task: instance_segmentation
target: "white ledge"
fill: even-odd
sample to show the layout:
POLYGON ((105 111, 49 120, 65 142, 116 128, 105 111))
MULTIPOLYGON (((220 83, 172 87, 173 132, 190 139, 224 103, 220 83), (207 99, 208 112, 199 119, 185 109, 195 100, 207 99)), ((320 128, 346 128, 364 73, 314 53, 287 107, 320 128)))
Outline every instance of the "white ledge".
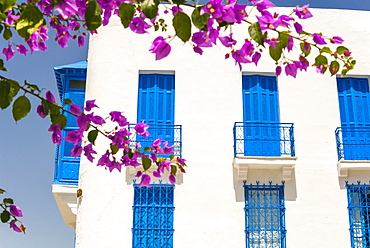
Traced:
POLYGON ((238 156, 233 159, 233 166, 237 169, 238 175, 238 181, 242 181, 247 180, 249 170, 259 170, 264 169, 271 170, 275 170, 282 175, 282 179, 287 182, 290 182, 292 178, 292 173, 296 163, 297 157, 260 157, 242 156, 238 156))
POLYGON ((54 196, 56 202, 63 218, 65 224, 75 230, 76 226, 77 204, 77 191, 78 187, 77 186, 67 185, 63 185, 53 184, 52 187, 52 192, 54 196))
POLYGON ((338 172, 339 177, 348 177, 348 174, 350 170, 357 171, 369 171, 370 169, 370 161, 366 160, 339 160, 337 164, 338 172))

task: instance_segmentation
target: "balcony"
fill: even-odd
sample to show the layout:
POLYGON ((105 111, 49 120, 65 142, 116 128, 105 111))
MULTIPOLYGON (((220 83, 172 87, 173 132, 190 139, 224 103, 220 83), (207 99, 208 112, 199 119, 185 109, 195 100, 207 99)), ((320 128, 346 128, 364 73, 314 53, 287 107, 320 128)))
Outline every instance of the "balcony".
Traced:
MULTIPOLYGON (((174 155, 181 157, 182 155, 182 125, 176 125, 154 124, 148 124, 151 126, 146 130, 151 134, 146 138, 140 135, 132 135, 131 140, 130 146, 134 148, 139 141, 142 147, 152 147, 150 146, 156 139, 160 138, 164 141, 168 141, 168 145, 174 145, 173 149, 174 151, 174 155)), ((134 128, 136 124, 129 124, 129 131, 133 133, 135 132, 134 128)))
POLYGON ((249 169, 258 170, 271 170, 272 174, 280 173, 281 179, 288 182, 291 180, 292 172, 296 162, 294 142, 294 128, 292 123, 262 123, 236 122, 233 129, 234 137, 234 166, 237 170, 238 181, 247 180, 249 169))
POLYGON ((295 157, 293 123, 258 123, 236 122, 234 126, 234 157, 241 156, 288 156, 295 157))
POLYGON ((337 145, 338 163, 338 172, 340 177, 348 177, 348 170, 366 171, 370 171, 370 127, 338 127, 335 132, 337 145))

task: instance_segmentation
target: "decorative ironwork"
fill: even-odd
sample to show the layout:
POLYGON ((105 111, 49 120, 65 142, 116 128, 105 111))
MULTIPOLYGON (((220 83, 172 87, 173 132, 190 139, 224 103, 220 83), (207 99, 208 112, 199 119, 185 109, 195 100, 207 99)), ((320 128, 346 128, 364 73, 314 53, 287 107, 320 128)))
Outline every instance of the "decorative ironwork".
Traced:
POLYGON ((173 236, 174 228, 173 230, 174 198, 174 185, 170 184, 164 184, 160 183, 158 184, 151 184, 151 188, 143 187, 138 187, 137 183, 134 186, 133 222, 132 235, 133 233, 132 248, 173 248, 173 236))
POLYGON ((293 157, 295 156, 294 139, 294 128, 292 123, 260 123, 240 122, 236 122, 233 129, 234 137, 234 156, 242 155, 247 156, 275 156, 288 155, 293 157))
POLYGON ((268 185, 256 183, 255 185, 249 185, 244 182, 245 209, 245 219, 246 227, 245 225, 246 242, 247 248, 285 248, 286 246, 285 210, 284 201, 284 183, 274 185, 270 181, 268 185))
MULTIPOLYGON (((140 135, 138 135, 131 137, 131 141, 130 146, 135 147, 137 142, 140 142, 141 147, 152 147, 150 146, 156 139, 160 138, 164 141, 168 141, 168 145, 174 145, 173 149, 174 151, 174 155, 181 157, 182 153, 182 125, 174 125, 154 124, 149 124, 148 132, 151 134, 146 138, 140 135)), ((134 128, 136 124, 129 124, 129 131, 134 133, 134 128)))
POLYGON ((344 159, 345 160, 370 160, 370 127, 338 127, 335 132, 336 136, 337 146, 338 160, 344 159))
POLYGON ((356 184, 350 184, 346 183, 348 202, 348 206, 350 227, 351 245, 352 248, 370 248, 370 185, 366 184, 362 184, 359 182, 356 184))

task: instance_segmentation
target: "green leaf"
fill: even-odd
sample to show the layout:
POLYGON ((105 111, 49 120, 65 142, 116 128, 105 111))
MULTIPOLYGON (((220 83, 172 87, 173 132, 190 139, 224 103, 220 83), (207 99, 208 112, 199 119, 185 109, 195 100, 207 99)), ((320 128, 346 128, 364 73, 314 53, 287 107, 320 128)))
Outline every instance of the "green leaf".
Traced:
POLYGON ((172 0, 173 4, 179 4, 177 5, 182 4, 187 2, 187 0, 172 0))
POLYGON ((136 11, 135 6, 136 5, 130 4, 129 4, 122 2, 119 8, 119 17, 120 15, 122 25, 126 28, 128 27, 130 22, 131 22, 134 15, 136 11))
POLYGON ((98 135, 98 130, 91 130, 88 134, 88 141, 94 144, 95 141, 98 135))
POLYGON ((54 7, 60 3, 62 1, 60 0, 51 0, 52 6, 54 7))
POLYGON ((10 219, 10 213, 8 211, 4 210, 0 215, 1 221, 4 223, 8 222, 10 219))
POLYGON ((159 2, 158 0, 144 0, 141 5, 142 10, 145 16, 149 19, 153 19, 157 15, 159 2))
POLYGON ((143 158, 142 159, 142 163, 144 170, 148 170, 150 168, 152 164, 152 160, 149 158, 145 157, 143 158))
POLYGON ((43 99, 41 103, 44 111, 46 115, 50 115, 50 117, 51 119, 53 115, 54 116, 60 114, 60 109, 54 104, 44 99, 43 99))
POLYGON ((3 37, 5 40, 9 40, 12 36, 12 32, 11 32, 10 28, 6 27, 3 33, 3 37))
POLYGON ((200 7, 195 8, 192 13, 191 18, 193 23, 195 27, 202 30, 206 25, 208 22, 209 17, 210 19, 210 14, 206 13, 205 13, 202 15, 200 15, 200 10, 201 10, 203 6, 198 6, 200 7))
POLYGON ((328 63, 328 61, 326 57, 322 55, 318 55, 315 59, 315 65, 318 66, 323 65, 327 65, 328 63))
POLYGON ((338 46, 336 50, 336 53, 341 55, 342 54, 344 53, 342 52, 349 51, 349 49, 343 46, 338 46))
POLYGON ((300 48, 302 52, 305 56, 306 58, 310 53, 311 49, 311 45, 309 45, 309 50, 308 51, 304 49, 305 42, 301 42, 303 43, 300 43, 300 48))
POLYGON ((152 151, 152 148, 151 147, 144 147, 144 151, 150 151, 148 152, 152 151))
POLYGON ((335 75, 339 70, 340 66, 338 62, 334 60, 335 61, 332 61, 330 65, 329 70, 331 74, 331 75, 335 75))
POLYGON ((177 166, 173 165, 171 165, 171 174, 176 175, 177 171, 177 166))
POLYGON ((282 51, 282 47, 277 45, 279 44, 277 42, 276 47, 276 49, 274 49, 274 48, 270 46, 269 49, 269 51, 270 57, 276 61, 278 61, 281 57, 282 51))
POLYGON ((74 104, 72 103, 74 102, 70 99, 66 98, 65 100, 64 98, 64 105, 74 104))
POLYGON ((13 199, 9 198, 4 198, 3 201, 4 204, 14 204, 14 203, 13 199))
POLYGON ((170 160, 173 160, 175 156, 176 155, 171 154, 170 156, 170 160))
POLYGON ((39 9, 39 8, 32 4, 28 4, 21 15, 16 25, 16 29, 18 33, 22 38, 29 39, 30 35, 36 31, 44 22, 43 15, 39 9))
POLYGON ((25 79, 25 84, 27 85, 27 89, 28 89, 33 92, 35 91, 40 92, 41 92, 41 91, 38 86, 34 84, 29 84, 25 79))
POLYGON ((178 11, 175 15, 173 19, 173 25, 177 36, 184 42, 188 41, 190 39, 191 35, 191 22, 190 17, 186 14, 180 11, 178 11))
POLYGON ((102 22, 101 13, 102 12, 99 4, 95 0, 91 0, 93 1, 90 1, 87 8, 86 9, 85 14, 85 18, 87 30, 92 31, 96 30, 97 28, 101 26, 102 22))
POLYGON ((331 54, 332 52, 329 47, 323 47, 321 50, 322 53, 327 53, 331 54))
POLYGON ((119 150, 119 149, 116 145, 110 144, 110 148, 112 152, 113 155, 117 153, 119 150))
POLYGON ((13 100, 14 96, 16 96, 19 90, 18 83, 18 82, 12 80, 13 83, 3 80, 0 80, 0 108, 3 109, 7 108, 13 100))
MULTIPOLYGON (((0 61, 0 70, 4 71, 8 71, 9 70, 4 67, 4 62, 1 58, 0 61)), ((1 25, 0 27, 2 27, 1 25)))
POLYGON ((2 7, 2 10, 4 13, 8 11, 9 10, 11 10, 13 6, 14 6, 17 1, 18 0, 0 0, 0 3, 2 7))
POLYGON ((346 76, 346 75, 348 71, 348 69, 343 69, 341 73, 342 78, 343 77, 346 76))
POLYGON ((0 188, 0 194, 2 194, 6 192, 5 190, 0 188))
POLYGON ((19 96, 14 102, 12 107, 12 111, 13 117, 15 121, 18 121, 27 116, 27 115, 30 111, 31 107, 31 104, 28 98, 24 96, 19 96))
POLYGON ((67 119, 65 115, 59 113, 55 115, 50 115, 51 121, 53 126, 54 125, 59 125, 61 130, 62 130, 66 127, 67 123, 67 119))
POLYGON ((258 43, 258 44, 263 46, 264 44, 264 40, 267 36, 267 33, 263 34, 262 34, 259 23, 257 22, 255 22, 248 27, 248 31, 251 38, 258 43))

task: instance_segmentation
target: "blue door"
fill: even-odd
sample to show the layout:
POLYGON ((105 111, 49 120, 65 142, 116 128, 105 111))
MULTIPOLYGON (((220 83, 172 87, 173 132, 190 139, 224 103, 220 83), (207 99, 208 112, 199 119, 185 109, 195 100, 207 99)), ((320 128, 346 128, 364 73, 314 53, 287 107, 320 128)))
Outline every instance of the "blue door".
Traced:
POLYGON ((277 78, 273 77, 254 75, 256 76, 243 76, 242 82, 243 92, 243 101, 244 135, 244 156, 281 156, 280 147, 279 114, 278 95, 276 79, 277 78))
POLYGON ((337 80, 338 96, 340 109, 340 113, 342 132, 342 137, 344 156, 345 160, 370 160, 370 153, 369 149, 370 145, 370 121, 369 114, 370 110, 369 105, 370 101, 369 86, 367 78, 338 78, 337 80))
POLYGON ((148 140, 138 137, 143 146, 149 146, 152 140, 159 138, 169 142, 172 146, 174 142, 174 98, 175 88, 174 75, 160 74, 140 74, 139 79, 138 106, 138 117, 137 119, 138 123, 143 121, 151 126, 148 130, 151 134, 148 140))

